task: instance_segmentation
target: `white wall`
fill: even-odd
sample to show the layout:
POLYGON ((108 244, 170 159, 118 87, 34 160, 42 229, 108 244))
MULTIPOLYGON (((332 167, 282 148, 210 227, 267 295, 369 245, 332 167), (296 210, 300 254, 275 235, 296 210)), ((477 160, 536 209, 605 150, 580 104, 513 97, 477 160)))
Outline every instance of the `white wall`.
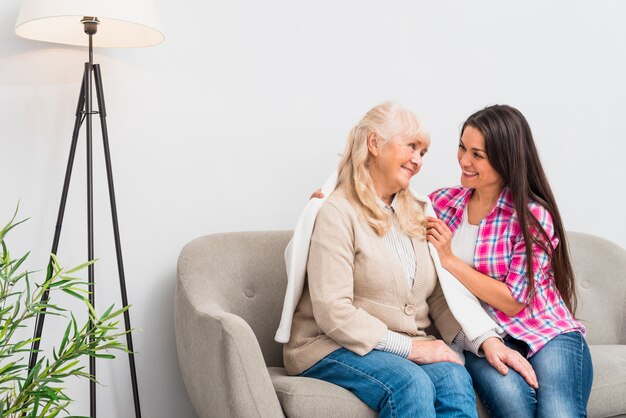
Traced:
MULTIPOLYGON (((121 231, 133 324, 143 330, 134 334, 143 412, 146 417, 194 416, 178 370, 172 318, 176 260, 182 245, 200 235, 222 231, 290 229, 308 196, 336 165, 348 131, 365 111, 384 99, 395 99, 415 110, 430 125, 432 148, 414 185, 421 192, 458 183, 459 172, 455 158, 460 123, 472 112, 492 103, 508 103, 520 108, 530 122, 568 229, 597 234, 626 247, 626 224, 621 213, 626 203, 622 189, 626 177, 624 119, 626 111, 626 3, 618 0, 587 1, 575 0, 513 2, 497 0, 463 1, 335 1, 296 2, 287 0, 208 2, 157 1, 167 41, 158 47, 132 50, 96 50, 95 59, 102 67, 121 231)), ((84 49, 27 41, 14 36, 13 27, 20 5, 19 0, 0 1, 0 223, 8 220, 19 198, 22 217, 32 217, 13 237, 14 255, 31 248, 31 268, 44 268, 51 245, 85 55, 84 49)), ((96 235, 98 307, 120 302, 101 147, 96 145, 96 235)), ((84 147, 80 144, 58 256, 68 265, 86 260, 84 147)), ((99 417, 131 417, 132 413, 127 362, 124 356, 112 362, 99 361, 99 417)), ((87 384, 70 381, 72 393, 79 400, 72 413, 88 414, 87 384)), ((62 325, 50 322, 43 337, 53 341, 62 325)))

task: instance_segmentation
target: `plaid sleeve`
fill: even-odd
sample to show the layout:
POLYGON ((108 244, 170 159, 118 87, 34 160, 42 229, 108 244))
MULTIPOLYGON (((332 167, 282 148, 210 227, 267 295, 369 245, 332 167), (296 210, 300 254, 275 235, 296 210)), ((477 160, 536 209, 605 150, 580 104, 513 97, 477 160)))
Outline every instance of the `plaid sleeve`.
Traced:
MULTIPOLYGON (((505 283, 509 288, 513 297, 520 303, 529 303, 528 299, 527 278, 527 270, 526 265, 527 261, 525 240, 523 238, 522 233, 518 226, 516 235, 518 239, 513 245, 508 273, 505 279, 505 283)), ((542 279, 550 269, 550 256, 540 245, 532 244, 533 264, 533 271, 535 292, 537 292, 537 287, 541 285, 542 279)), ((554 228, 551 215, 546 209, 539 205, 534 204, 530 207, 532 215, 536 217, 539 221, 541 226, 550 238, 550 244, 553 249, 558 243, 558 239, 554 233, 554 228)), ((544 241, 543 235, 534 228, 530 229, 531 234, 540 240, 544 241)))

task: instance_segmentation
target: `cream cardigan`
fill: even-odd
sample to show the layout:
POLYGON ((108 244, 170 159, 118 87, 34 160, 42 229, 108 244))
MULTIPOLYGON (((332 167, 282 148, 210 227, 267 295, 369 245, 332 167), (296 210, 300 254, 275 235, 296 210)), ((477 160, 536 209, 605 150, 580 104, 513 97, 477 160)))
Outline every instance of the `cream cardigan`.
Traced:
MULTIPOLYGON (((306 268, 313 228, 317 214, 326 198, 332 193, 336 186, 337 174, 333 173, 327 180, 322 188, 325 198, 321 199, 311 199, 299 217, 292 238, 285 251, 285 259, 287 271, 288 281, 280 324, 275 336, 276 342, 287 343, 290 339, 291 330, 294 312, 303 292, 306 274, 306 268)), ((467 338, 473 340, 492 330, 500 329, 497 324, 486 313, 475 296, 447 271, 442 267, 436 250, 433 245, 428 243, 430 254, 433 260, 441 286, 450 310, 462 328, 467 338)), ((429 198, 425 196, 415 195, 418 200, 424 204, 425 215, 436 217, 429 198)))
POLYGON ((415 237, 412 241, 418 257, 416 268, 420 270, 422 279, 409 290, 405 271, 389 249, 383 238, 377 235, 363 219, 361 208, 350 202, 342 189, 334 191, 319 211, 312 236, 307 267, 308 279, 294 314, 290 341, 284 347, 284 363, 288 374, 299 374, 336 349, 344 347, 360 355, 364 355, 371 351, 389 330, 402 333, 416 339, 435 339, 424 331, 430 324, 429 314, 446 342, 450 343, 461 329, 448 308, 424 239, 415 237))

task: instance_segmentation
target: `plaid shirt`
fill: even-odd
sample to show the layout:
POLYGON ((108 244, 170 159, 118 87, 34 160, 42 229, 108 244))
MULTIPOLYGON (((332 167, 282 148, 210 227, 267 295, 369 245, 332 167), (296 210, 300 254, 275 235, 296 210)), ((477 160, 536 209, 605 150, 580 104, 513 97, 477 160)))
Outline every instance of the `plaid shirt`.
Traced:
MULTIPOLYGON (((490 312, 509 335, 528 344, 530 357, 557 335, 572 331, 584 332, 584 326, 574 319, 557 290, 548 254, 538 246, 533 243, 533 270, 535 282, 534 286, 535 294, 532 300, 528 301, 526 273, 526 253, 525 244, 510 191, 504 188, 493 210, 480 223, 474 258, 474 266, 476 270, 506 284, 514 298, 521 303, 528 304, 514 317, 510 317, 497 309, 487 305, 490 312)), ((462 221, 462 215, 473 190, 460 187, 439 189, 430 195, 435 212, 448 225, 453 235, 462 221)), ((558 245, 558 239, 555 234, 551 215, 545 208, 532 201, 528 208, 537 219, 550 238, 553 249, 558 245)), ((539 236, 539 231, 531 229, 531 234, 539 236)))

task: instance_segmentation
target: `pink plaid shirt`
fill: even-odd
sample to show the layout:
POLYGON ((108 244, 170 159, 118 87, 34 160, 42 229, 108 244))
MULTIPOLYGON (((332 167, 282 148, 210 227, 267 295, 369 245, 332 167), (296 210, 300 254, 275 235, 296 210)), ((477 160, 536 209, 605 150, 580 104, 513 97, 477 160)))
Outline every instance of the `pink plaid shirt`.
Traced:
MULTIPOLYGON (((521 303, 529 304, 513 318, 488 305, 490 311, 505 331, 511 336, 528 344, 530 357, 557 335, 572 331, 584 332, 584 326, 574 319, 557 290, 548 254, 537 245, 533 245, 533 268, 535 279, 535 296, 529 302, 527 292, 525 243, 517 218, 511 194, 508 188, 504 188, 496 205, 486 218, 480 221, 473 266, 480 272, 506 284, 514 298, 521 303)), ((472 190, 460 186, 436 190, 430 196, 435 212, 448 226, 453 234, 462 222, 462 215, 471 195, 472 190)), ((551 245, 555 248, 559 240, 555 235, 551 215, 545 208, 532 201, 528 208, 551 238, 551 245)), ((530 229, 532 234, 538 234, 538 231, 530 229)))

